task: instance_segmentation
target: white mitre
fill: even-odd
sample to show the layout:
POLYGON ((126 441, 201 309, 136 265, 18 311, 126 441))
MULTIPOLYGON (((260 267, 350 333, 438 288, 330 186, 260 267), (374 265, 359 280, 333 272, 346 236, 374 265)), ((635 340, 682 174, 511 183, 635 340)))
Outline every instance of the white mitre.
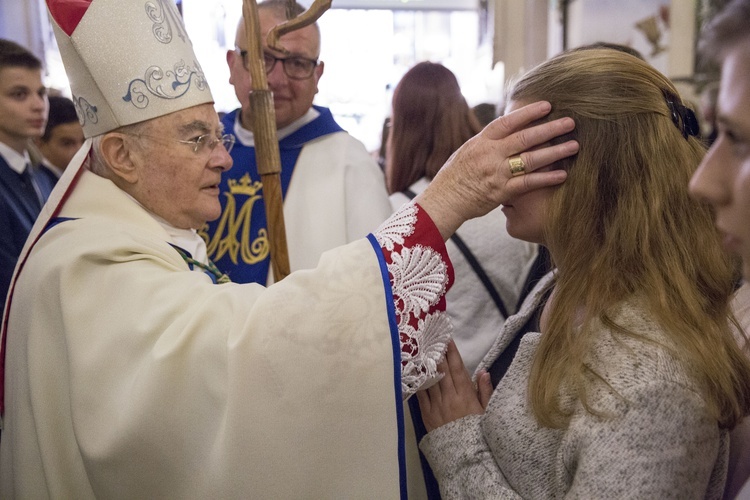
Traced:
POLYGON ((87 139, 123 126, 154 118, 204 103, 212 103, 213 99, 180 15, 173 0, 47 0, 51 21, 71 87, 74 102, 87 139))
MULTIPOLYGON (((24 265, 33 246, 44 232, 49 222, 55 218, 80 176, 91 150, 92 138, 123 126, 133 124, 206 103, 213 103, 213 99, 186 32, 181 18, 172 0, 46 0, 54 31, 70 83, 75 105, 87 140, 65 170, 38 216, 19 257, 11 283, 8 301, 9 305, 17 277, 24 265)), ((8 308, 5 312, 0 330, 0 347, 6 333, 8 308)), ((0 412, 2 400, 0 389, 0 412)))

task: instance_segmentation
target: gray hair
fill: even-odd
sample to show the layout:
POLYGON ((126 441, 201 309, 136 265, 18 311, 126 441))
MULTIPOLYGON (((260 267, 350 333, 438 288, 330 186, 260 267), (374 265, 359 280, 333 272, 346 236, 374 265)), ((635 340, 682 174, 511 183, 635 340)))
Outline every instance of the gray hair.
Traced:
POLYGON ((101 134, 93 137, 89 164, 89 170, 94 173, 102 177, 108 177, 107 175, 108 167, 104 161, 103 156, 101 153, 101 141, 105 134, 101 134))

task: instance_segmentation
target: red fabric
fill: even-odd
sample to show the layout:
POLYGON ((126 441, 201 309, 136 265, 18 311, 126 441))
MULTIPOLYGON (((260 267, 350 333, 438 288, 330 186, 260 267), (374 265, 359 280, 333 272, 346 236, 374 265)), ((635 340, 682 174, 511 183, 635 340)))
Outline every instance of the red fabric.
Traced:
MULTIPOLYGON (((445 243, 437 227, 425 210, 417 205, 419 209, 413 233, 404 238, 403 248, 411 248, 418 245, 429 247, 436 251, 446 265, 448 278, 444 293, 440 298, 438 302, 426 311, 422 311, 417 315, 411 315, 408 319, 408 324, 417 330, 419 321, 424 320, 427 315, 446 311, 445 295, 454 283, 454 270, 446 249, 445 243)), ((419 347, 412 338, 400 331, 401 351, 415 357, 418 353, 419 347)), ((401 319, 404 301, 394 292, 394 299, 397 324, 401 324, 401 319)), ((381 247, 386 263, 390 265, 393 261, 392 255, 398 252, 403 246, 396 244, 393 252, 381 247)), ((392 283, 394 278, 389 271, 389 277, 392 283)))
POLYGON ((47 5, 51 16, 64 32, 70 37, 91 4, 92 0, 47 0, 47 5))

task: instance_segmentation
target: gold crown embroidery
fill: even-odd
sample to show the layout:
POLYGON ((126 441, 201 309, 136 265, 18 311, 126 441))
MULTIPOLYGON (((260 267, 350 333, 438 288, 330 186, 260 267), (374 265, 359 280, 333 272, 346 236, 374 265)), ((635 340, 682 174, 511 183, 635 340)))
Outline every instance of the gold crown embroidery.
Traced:
POLYGON ((255 196, 262 188, 262 182, 258 181, 252 182, 250 177, 247 173, 238 180, 234 179, 229 179, 228 184, 230 194, 240 194, 248 196, 255 196))

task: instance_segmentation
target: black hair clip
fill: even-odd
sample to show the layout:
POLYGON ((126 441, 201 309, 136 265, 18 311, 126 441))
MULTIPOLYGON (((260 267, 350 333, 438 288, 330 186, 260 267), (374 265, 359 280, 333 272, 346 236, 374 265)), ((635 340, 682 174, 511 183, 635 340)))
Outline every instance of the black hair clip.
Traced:
POLYGON ((686 140, 690 136, 698 136, 700 132, 700 128, 695 114, 693 110, 676 101, 673 96, 665 92, 665 99, 671 114, 672 120, 686 140))

